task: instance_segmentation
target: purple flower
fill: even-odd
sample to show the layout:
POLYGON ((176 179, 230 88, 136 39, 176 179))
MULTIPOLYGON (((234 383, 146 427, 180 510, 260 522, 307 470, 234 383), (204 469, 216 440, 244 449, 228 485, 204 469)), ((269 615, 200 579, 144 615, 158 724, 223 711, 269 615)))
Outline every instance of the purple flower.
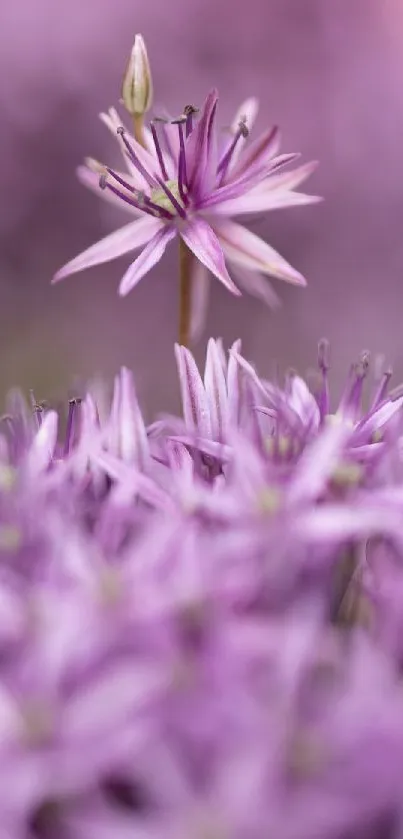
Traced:
MULTIPOLYGON (((103 195, 128 209, 137 219, 110 235, 71 261, 55 275, 55 281, 84 268, 102 263, 139 248, 144 248, 124 275, 119 288, 120 294, 126 295, 160 259, 170 241, 178 234, 200 263, 234 293, 239 293, 226 268, 225 260, 233 267, 237 278, 246 289, 270 302, 273 297, 260 278, 261 272, 300 285, 306 284, 304 278, 267 244, 229 217, 314 202, 319 199, 293 191, 313 172, 314 164, 306 164, 291 172, 283 172, 284 167, 296 158, 294 154, 278 155, 280 136, 277 128, 271 128, 249 146, 245 142, 257 110, 256 99, 247 100, 241 108, 232 126, 228 140, 220 142, 216 135, 215 121, 218 98, 215 90, 208 95, 198 119, 195 123, 195 108, 187 107, 179 118, 170 122, 154 120, 144 135, 145 148, 122 126, 114 109, 101 117, 120 143, 128 173, 119 172, 91 160, 80 172, 81 179, 92 188, 103 189, 103 195)), ((205 276, 196 270, 193 321, 198 320, 207 286, 205 276)))

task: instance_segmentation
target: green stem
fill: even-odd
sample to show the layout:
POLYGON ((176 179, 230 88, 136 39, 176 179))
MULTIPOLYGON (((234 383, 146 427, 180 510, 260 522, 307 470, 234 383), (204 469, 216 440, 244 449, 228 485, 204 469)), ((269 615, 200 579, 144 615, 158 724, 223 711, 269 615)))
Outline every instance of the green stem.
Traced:
POLYGON ((144 147, 146 147, 145 139, 144 134, 144 119, 143 115, 134 114, 133 117, 134 136, 138 143, 144 147))
POLYGON ((190 339, 191 297, 191 267, 193 255, 181 237, 179 243, 179 269, 180 279, 179 302, 179 344, 188 347, 190 339))

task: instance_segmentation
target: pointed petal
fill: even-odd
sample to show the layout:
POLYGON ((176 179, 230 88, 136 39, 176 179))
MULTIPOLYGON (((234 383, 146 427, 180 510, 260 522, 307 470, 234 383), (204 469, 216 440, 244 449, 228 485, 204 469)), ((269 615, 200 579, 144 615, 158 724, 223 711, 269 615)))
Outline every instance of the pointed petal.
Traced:
POLYGON ((271 175, 268 176, 267 180, 263 182, 260 188, 262 191, 269 190, 280 189, 293 190, 300 186, 316 169, 318 165, 318 161, 312 161, 298 167, 293 170, 271 175))
POLYGON ((251 143, 243 155, 237 166, 233 169, 233 177, 238 178, 247 172, 248 169, 269 161, 278 153, 280 147, 281 137, 279 127, 275 126, 268 129, 260 135, 261 136, 251 143))
POLYGON ((240 415, 242 400, 242 391, 241 368, 236 357, 241 353, 241 339, 235 341, 230 350, 228 363, 227 378, 228 400, 229 420, 230 426, 238 427, 240 419, 240 415))
POLYGON ((119 410, 118 416, 112 416, 111 420, 118 426, 117 430, 120 444, 118 453, 124 462, 128 463, 135 462, 143 470, 149 458, 149 450, 146 430, 142 415, 137 398, 132 373, 124 366, 120 371, 118 392, 119 410))
POLYGON ((54 454, 57 441, 58 425, 58 414, 54 411, 49 411, 45 416, 41 425, 34 438, 27 456, 26 467, 28 471, 31 475, 45 471, 50 465, 54 454))
POLYGON ((259 271, 297 285, 306 285, 306 281, 301 274, 294 269, 270 246, 260 238, 242 226, 234 222, 226 220, 218 223, 214 219, 214 228, 224 251, 228 259, 247 269, 259 271))
POLYGON ((197 431, 201 436, 211 438, 211 427, 208 401, 203 383, 192 354, 185 347, 175 344, 175 352, 178 369, 182 401, 184 419, 187 427, 191 430, 197 431))
POLYGON ((196 343, 200 338, 206 322, 208 304, 211 281, 211 275, 202 263, 198 260, 193 260, 193 264, 191 287, 191 303, 190 336, 192 343, 196 343))
POLYGON ((90 247, 68 263, 57 272, 52 281, 54 283, 59 281, 69 275, 95 265, 103 264, 146 244, 161 226, 161 221, 150 217, 142 217, 117 230, 90 247))
POLYGON ((201 219, 196 219, 180 231, 180 235, 193 253, 226 287, 230 291, 234 294, 239 296, 240 292, 231 279, 226 269, 223 251, 215 233, 207 222, 201 219))
POLYGON ((211 337, 208 342, 204 380, 204 385, 208 400, 210 411, 212 435, 216 439, 220 441, 224 438, 228 425, 228 399, 226 381, 219 346, 211 337))
POLYGON ((281 304, 280 298, 278 297, 269 281, 266 277, 262 277, 258 272, 245 269, 240 267, 239 265, 233 264, 231 270, 237 282, 242 290, 250 294, 263 301, 266 305, 272 309, 278 308, 281 304))
POLYGON ((122 278, 119 288, 119 294, 123 296, 127 295, 142 278, 161 258, 169 242, 176 236, 176 229, 162 226, 160 220, 158 223, 158 230, 140 254, 131 265, 122 278))
POLYGON ((226 184, 212 191, 203 198, 199 200, 199 209, 207 210, 220 204, 225 201, 229 201, 243 196, 251 190, 260 188, 273 173, 277 172, 298 158, 298 154, 281 155, 273 161, 252 167, 240 176, 226 184))
POLYGON ((320 496, 333 472, 339 462, 346 444, 351 434, 351 427, 341 419, 340 421, 329 425, 313 443, 307 447, 301 458, 290 486, 288 496, 289 502, 297 504, 304 502, 308 503, 320 496))
POLYGON ((213 205, 211 207, 215 215, 235 216, 250 213, 262 212, 294 206, 303 206, 311 204, 319 203, 323 200, 321 196, 312 195, 284 190, 275 190, 272 192, 268 187, 264 192, 263 189, 248 192, 233 199, 213 205))
POLYGON ((209 192, 213 185, 216 172, 216 156, 214 126, 214 122, 218 99, 218 92, 214 88, 206 98, 199 121, 186 142, 186 155, 189 186, 194 194, 201 196, 209 192))

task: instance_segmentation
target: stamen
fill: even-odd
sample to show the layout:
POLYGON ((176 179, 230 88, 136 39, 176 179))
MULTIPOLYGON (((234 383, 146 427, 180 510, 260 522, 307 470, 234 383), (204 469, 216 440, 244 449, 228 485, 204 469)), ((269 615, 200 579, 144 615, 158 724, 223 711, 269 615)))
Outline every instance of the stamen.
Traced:
POLYGON ((166 170, 164 161, 161 146, 158 137, 156 129, 153 120, 150 124, 152 134, 155 148, 159 163, 163 179, 168 181, 168 176, 166 170))
POLYGON ((130 158, 136 167, 139 172, 144 178, 151 188, 155 188, 155 180, 147 171, 137 156, 134 150, 125 135, 125 128, 121 126, 117 128, 117 134, 121 136, 130 158))
POLYGON ((178 166, 178 187, 181 198, 184 204, 187 205, 188 201, 184 188, 188 186, 187 174, 186 159, 185 147, 183 131, 183 124, 178 121, 178 128, 180 147, 178 166))
POLYGON ((219 162, 217 168, 217 174, 222 173, 218 185, 222 184, 228 169, 232 157, 236 147, 241 137, 246 138, 250 134, 246 124, 246 117, 244 116, 239 120, 238 128, 229 146, 219 162))
POLYGON ((186 105, 183 112, 186 117, 186 138, 190 135, 193 129, 193 116, 197 113, 199 109, 192 105, 186 105))
POLYGON ((375 393, 372 405, 370 410, 373 411, 385 400, 390 380, 392 377, 392 370, 388 369, 390 370, 385 371, 380 381, 377 389, 375 393))
POLYGON ((320 412, 322 422, 329 413, 330 409, 330 399, 328 377, 328 372, 330 364, 329 357, 329 342, 325 339, 321 339, 318 345, 318 365, 322 375, 322 386, 320 391, 316 396, 317 401, 320 412))
POLYGON ((162 216, 171 219, 174 217, 162 208, 156 206, 139 191, 136 191, 132 198, 131 195, 127 195, 122 191, 118 189, 107 181, 107 176, 104 174, 100 176, 100 185, 101 189, 107 188, 119 198, 130 206, 140 210, 154 217, 156 216, 156 211, 158 211, 158 217, 162 216))
POLYGON ((38 404, 35 398, 33 390, 30 390, 30 399, 33 412, 36 418, 38 429, 41 426, 43 417, 42 416, 44 409, 42 405, 38 404))
POLYGON ((76 409, 78 405, 80 405, 82 401, 81 398, 74 398, 69 401, 69 408, 67 422, 65 439, 64 448, 64 456, 67 456, 69 454, 72 441, 75 422, 76 409))
POLYGON ((352 366, 346 388, 341 400, 339 408, 339 412, 348 411, 352 411, 356 415, 360 407, 362 392, 363 388, 363 384, 368 372, 370 356, 369 351, 363 351, 358 363, 352 366))

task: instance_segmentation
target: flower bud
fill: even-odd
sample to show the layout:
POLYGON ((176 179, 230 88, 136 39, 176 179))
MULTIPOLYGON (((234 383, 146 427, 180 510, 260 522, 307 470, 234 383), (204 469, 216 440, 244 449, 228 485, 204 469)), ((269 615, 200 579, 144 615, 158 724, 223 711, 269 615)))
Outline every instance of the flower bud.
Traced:
POLYGON ((134 116, 141 116, 148 111, 152 103, 153 91, 151 74, 146 47, 142 35, 136 34, 134 43, 123 80, 122 89, 122 101, 129 113, 134 116))

